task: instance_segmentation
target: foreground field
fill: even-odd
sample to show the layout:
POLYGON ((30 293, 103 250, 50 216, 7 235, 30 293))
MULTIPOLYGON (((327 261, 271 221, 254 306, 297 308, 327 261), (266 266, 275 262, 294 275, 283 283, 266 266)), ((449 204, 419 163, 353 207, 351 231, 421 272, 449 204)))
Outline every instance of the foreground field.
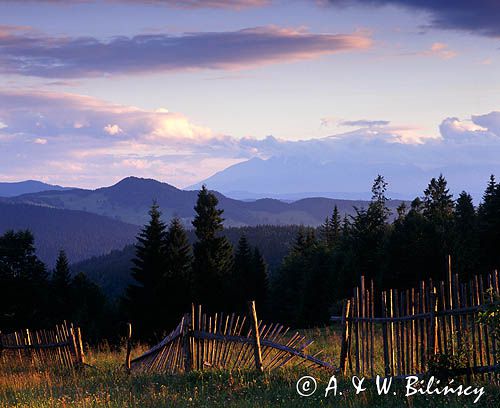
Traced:
MULTIPOLYGON (((323 397, 329 378, 328 374, 306 369, 285 369, 259 375, 253 372, 229 371, 192 372, 186 375, 126 374, 122 368, 124 353, 103 349, 88 351, 88 361, 92 366, 78 372, 27 372, 16 366, 0 368, 0 407, 24 407, 37 408, 60 407, 135 407, 139 408, 162 407, 316 407, 321 406, 364 407, 460 407, 474 406, 491 408, 498 407, 500 396, 499 388, 486 384, 485 393, 477 404, 473 404, 474 396, 462 396, 422 395, 405 398, 402 383, 395 388, 397 395, 379 396, 373 383, 368 383, 366 391, 356 396, 351 383, 347 380, 339 382, 339 390, 344 390, 342 395, 323 397), (318 390, 309 398, 299 396, 296 390, 296 381, 306 374, 317 377, 318 390)), ((325 355, 338 356, 336 336, 329 331, 315 331, 314 337, 318 339, 316 348, 326 348, 325 355)))

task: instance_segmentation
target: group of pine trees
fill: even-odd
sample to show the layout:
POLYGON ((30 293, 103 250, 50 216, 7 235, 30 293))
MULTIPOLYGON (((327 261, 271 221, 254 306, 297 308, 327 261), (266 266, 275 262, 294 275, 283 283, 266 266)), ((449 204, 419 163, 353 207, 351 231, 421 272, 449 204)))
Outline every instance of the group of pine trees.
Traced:
POLYGON ((195 209, 196 215, 192 223, 196 236, 196 242, 191 246, 181 221, 177 218, 173 218, 168 226, 162 221, 159 207, 154 203, 149 213, 151 219, 138 236, 132 274, 135 282, 128 287, 123 302, 125 313, 133 324, 138 337, 147 340, 157 339, 177 324, 182 314, 190 310, 191 303, 199 304, 211 311, 241 311, 248 300, 256 300, 264 308, 267 294, 267 267, 258 249, 250 247, 244 235, 241 236, 236 252, 223 233, 223 210, 217 208, 218 198, 203 186, 199 193, 195 209))
POLYGON ((68 260, 63 250, 60 253, 55 267, 51 274, 37 256, 34 243, 34 237, 30 231, 7 231, 0 238, 0 328, 4 330, 29 327, 34 328, 60 324, 64 319, 86 327, 87 337, 90 339, 102 333, 102 327, 98 327, 100 319, 94 319, 95 315, 103 317, 104 307, 106 301, 99 288, 88 280, 84 274, 78 274, 72 278, 70 273, 68 260))
POLYGON ((422 197, 415 198, 409 206, 403 202, 392 217, 386 205, 386 194, 387 184, 382 176, 376 177, 372 190, 372 200, 366 209, 356 209, 355 215, 341 219, 337 208, 319 229, 305 228, 297 235, 295 244, 272 281, 275 318, 299 326, 326 323, 330 314, 339 300, 351 295, 352 287, 359 283, 360 275, 373 280, 378 288, 407 288, 416 285, 420 280, 430 278, 442 280, 446 277, 448 255, 451 255, 453 270, 465 278, 500 268, 500 184, 491 177, 480 205, 476 208, 470 195, 463 191, 455 201, 449 190, 445 179, 442 175, 431 180, 422 197))

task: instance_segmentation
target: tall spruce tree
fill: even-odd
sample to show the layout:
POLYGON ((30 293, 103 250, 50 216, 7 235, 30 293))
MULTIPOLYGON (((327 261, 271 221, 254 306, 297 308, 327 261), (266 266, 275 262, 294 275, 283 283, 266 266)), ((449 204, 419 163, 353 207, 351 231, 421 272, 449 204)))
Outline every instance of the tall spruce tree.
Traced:
POLYGON ((385 194, 386 194, 388 184, 385 180, 383 176, 379 175, 375 179, 372 188, 372 199, 370 203, 367 211, 367 215, 373 225, 373 228, 383 228, 387 222, 390 215, 390 211, 387 207, 386 202, 387 204, 388 199, 385 194))
POLYGON ((387 221, 390 213, 386 205, 387 199, 385 195, 387 184, 383 176, 379 175, 375 178, 372 188, 372 199, 367 209, 359 209, 355 207, 356 214, 353 218, 350 235, 354 257, 352 264, 357 271, 358 277, 362 274, 369 279, 373 278, 379 280, 381 276, 381 266, 383 258, 383 250, 384 238, 388 228, 387 221))
POLYGON ((342 224, 339 211, 337 205, 335 205, 333 211, 332 215, 330 219, 330 226, 331 242, 331 246, 333 247, 337 245, 339 241, 341 236, 342 224))
POLYGON ((66 254, 64 250, 60 250, 52 276, 51 282, 53 286, 56 291, 63 292, 67 291, 71 284, 71 275, 69 267, 69 262, 66 254))
POLYGON ((254 285, 253 286, 254 293, 253 294, 252 299, 255 299, 257 306, 262 313, 267 313, 268 307, 268 292, 269 288, 268 267, 261 253, 257 247, 255 247, 252 256, 252 265, 254 285))
POLYGON ((332 238, 331 221, 329 217, 327 215, 324 222, 320 225, 319 229, 321 241, 328 249, 332 246, 332 238))
POLYGON ((195 208, 196 215, 192 223, 194 227, 197 240, 193 247, 193 283, 195 300, 212 310, 230 309, 230 285, 233 260, 233 249, 226 237, 219 235, 223 230, 223 210, 217 208, 218 202, 217 197, 203 186, 199 193, 195 208))
POLYGON ((423 205, 423 213, 426 224, 426 234, 428 259, 427 274, 436 278, 444 279, 446 275, 446 260, 448 255, 452 253, 453 249, 453 218, 454 204, 453 197, 448 188, 446 179, 441 175, 437 178, 432 178, 429 183, 428 187, 424 190, 423 205))
POLYGON ((481 260, 481 267, 483 272, 490 272, 491 270, 500 268, 500 253, 498 249, 500 245, 500 185, 496 181, 494 175, 491 175, 480 205, 478 211, 478 223, 481 260))
POLYGON ((465 278, 471 278, 477 271, 479 254, 478 237, 478 223, 476 211, 473 204, 473 200, 470 194, 462 191, 457 199, 455 208, 453 225, 454 235, 454 249, 453 253, 455 270, 465 278))
POLYGON ((64 250, 60 250, 58 257, 56 261, 56 265, 52 273, 51 282, 53 294, 51 301, 53 306, 53 317, 60 321, 65 320, 63 319, 69 320, 72 312, 71 303, 72 296, 71 295, 71 276, 68 259, 64 250))
POLYGON ((165 317, 165 327, 170 329, 178 322, 183 313, 187 311, 191 302, 191 286, 190 282, 191 274, 192 252, 186 232, 179 218, 176 217, 171 220, 166 234, 165 245, 165 266, 164 277, 163 300, 170 311, 165 317))
POLYGON ((234 308, 235 307, 237 311, 246 311, 246 302, 254 299, 255 291, 255 285, 253 273, 252 256, 251 249, 245 236, 243 233, 240 237, 234 258, 233 277, 234 308))
POLYGON ((158 205, 154 202, 149 212, 150 220, 137 237, 136 250, 136 255, 133 261, 132 275, 134 282, 127 289, 126 307, 138 337, 144 340, 153 340, 160 337, 165 329, 161 316, 170 312, 165 308, 164 297, 168 294, 162 293, 165 287, 164 280, 166 265, 165 247, 166 237, 166 227, 161 218, 161 213, 158 205))
POLYGON ((449 192, 446 179, 445 179, 442 174, 437 178, 432 178, 428 186, 424 191, 423 208, 424 206, 424 215, 433 221, 438 222, 444 222, 451 219, 453 214, 454 204, 452 196, 449 192))

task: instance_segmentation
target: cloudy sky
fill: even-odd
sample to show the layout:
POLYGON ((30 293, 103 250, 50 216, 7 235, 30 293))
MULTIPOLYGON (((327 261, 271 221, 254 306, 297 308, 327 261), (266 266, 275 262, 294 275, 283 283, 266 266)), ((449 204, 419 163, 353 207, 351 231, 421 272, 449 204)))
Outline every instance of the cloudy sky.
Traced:
POLYGON ((382 174, 386 165, 407 164, 427 170, 462 166, 477 171, 477 185, 485 185, 485 174, 499 172, 500 161, 500 3, 489 0, 329 0, 200 0, 18 1, 0 0, 0 181, 35 179, 71 186, 94 187, 111 184, 128 175, 153 177, 180 187, 191 185, 229 166, 256 157, 309 155, 325 161, 338 160, 378 163, 382 174))

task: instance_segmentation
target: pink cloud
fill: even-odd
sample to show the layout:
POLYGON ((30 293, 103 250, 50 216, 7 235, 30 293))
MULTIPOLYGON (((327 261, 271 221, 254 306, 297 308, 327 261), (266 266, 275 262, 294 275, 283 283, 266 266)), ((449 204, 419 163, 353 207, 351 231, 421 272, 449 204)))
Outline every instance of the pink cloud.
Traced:
MULTIPOLYGON (((246 8, 259 7, 265 6, 271 2, 271 0, 31 0, 32 3, 46 3, 66 5, 88 3, 95 3, 99 1, 110 3, 137 4, 138 5, 153 5, 164 6, 187 9, 210 8, 221 9, 229 9, 238 10, 246 8)), ((25 0, 25 2, 30 2, 30 0, 25 0)))
POLYGON ((0 38, 0 71, 5 73, 52 78, 74 78, 83 77, 206 69, 229 70, 240 70, 263 65, 313 59, 342 52, 364 50, 373 45, 368 33, 360 32, 352 34, 311 33, 302 29, 283 28, 275 26, 265 26, 226 32, 208 32, 188 33, 176 36, 165 34, 153 34, 114 38, 107 42, 103 42, 94 38, 56 38, 20 32, 15 29, 4 28, 3 34, 0 38))

